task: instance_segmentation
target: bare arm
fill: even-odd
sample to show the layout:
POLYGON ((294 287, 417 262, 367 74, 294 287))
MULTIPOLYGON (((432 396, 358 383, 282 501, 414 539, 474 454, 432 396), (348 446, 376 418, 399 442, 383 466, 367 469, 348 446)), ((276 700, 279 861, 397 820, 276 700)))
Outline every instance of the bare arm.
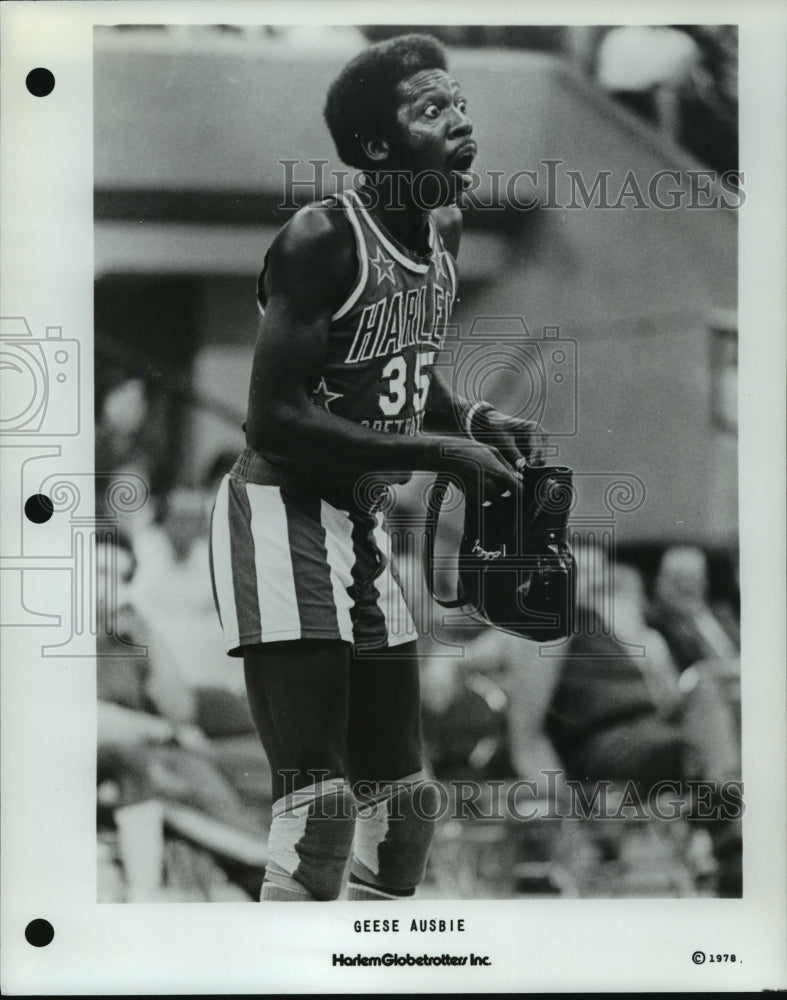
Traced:
POLYGON ((252 368, 247 425, 247 442, 273 462, 293 466, 314 475, 349 480, 363 471, 398 472, 449 469, 461 474, 475 471, 479 465, 506 488, 516 483, 517 474, 495 450, 470 442, 460 442, 443 435, 404 436, 378 432, 315 406, 309 398, 321 375, 328 347, 331 317, 352 282, 355 273, 354 244, 345 222, 333 209, 317 206, 300 211, 278 236, 270 251, 268 266, 268 298, 257 341, 252 368))
POLYGON ((99 746, 115 743, 165 742, 174 735, 173 723, 164 718, 105 700, 99 700, 97 704, 98 738, 99 746))

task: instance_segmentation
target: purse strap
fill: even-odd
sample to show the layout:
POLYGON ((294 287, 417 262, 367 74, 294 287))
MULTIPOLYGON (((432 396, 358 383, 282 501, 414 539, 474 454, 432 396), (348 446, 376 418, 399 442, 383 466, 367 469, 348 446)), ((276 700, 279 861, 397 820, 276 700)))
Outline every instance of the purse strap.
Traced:
POLYGON ((447 490, 454 481, 443 474, 438 474, 428 494, 425 526, 426 534, 424 552, 424 572, 428 593, 442 608, 453 609, 465 606, 473 603, 473 599, 468 595, 462 594, 459 580, 457 584, 457 597, 446 601, 436 595, 434 581, 434 556, 435 540, 439 517, 447 490))

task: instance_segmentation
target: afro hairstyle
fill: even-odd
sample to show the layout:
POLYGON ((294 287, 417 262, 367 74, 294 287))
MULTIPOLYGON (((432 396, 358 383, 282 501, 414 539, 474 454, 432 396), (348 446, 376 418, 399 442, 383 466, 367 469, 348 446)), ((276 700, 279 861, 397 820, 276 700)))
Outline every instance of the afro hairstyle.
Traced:
POLYGON ((339 156, 346 165, 362 169, 372 166, 363 150, 361 139, 376 135, 392 135, 398 102, 396 90, 398 84, 419 72, 431 69, 447 70, 446 54, 442 44, 432 36, 412 33, 395 37, 368 47, 346 65, 329 88, 323 114, 339 156))

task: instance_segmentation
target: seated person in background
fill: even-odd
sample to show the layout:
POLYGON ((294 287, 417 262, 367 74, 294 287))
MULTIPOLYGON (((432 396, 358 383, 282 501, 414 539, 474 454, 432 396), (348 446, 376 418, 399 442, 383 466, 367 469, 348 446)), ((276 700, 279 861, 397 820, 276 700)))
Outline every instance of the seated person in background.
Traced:
MULTIPOLYGON (((421 685, 424 741, 431 770, 441 780, 456 803, 466 800, 468 781, 482 793, 472 803, 478 814, 459 808, 462 836, 473 836, 469 823, 474 815, 483 816, 482 823, 500 808, 500 788, 512 785, 518 777, 512 761, 507 691, 516 653, 524 641, 479 624, 461 627, 438 625, 419 640, 419 647, 425 655, 421 668, 421 685)), ((498 853, 499 881, 480 890, 508 896, 513 888, 515 894, 560 892, 553 858, 558 831, 553 821, 543 820, 516 825, 513 865, 498 853), (523 871, 522 863, 537 866, 523 871)), ((547 739, 535 756, 539 768, 559 768, 559 761, 547 739)), ((494 862, 489 869, 482 864, 473 877, 483 880, 482 871, 495 872, 494 862)))
POLYGON ((172 615, 209 616, 213 614, 213 600, 209 585, 205 583, 208 571, 208 533, 211 496, 204 490, 180 486, 174 488, 162 499, 156 524, 148 526, 133 539, 139 562, 139 571, 135 584, 135 600, 149 618, 169 619, 172 615))
POLYGON ((665 638, 677 667, 682 671, 700 661, 712 659, 736 659, 739 652, 739 631, 734 615, 729 608, 712 609, 707 602, 707 564, 705 554, 697 547, 676 547, 667 550, 663 555, 656 581, 654 599, 649 618, 650 622, 665 638))
MULTIPOLYGON (((105 392, 96 416, 95 443, 96 470, 101 474, 122 470, 139 474, 149 481, 152 475, 152 462, 148 448, 139 446, 141 439, 148 445, 151 431, 148 419, 149 411, 146 386, 141 378, 121 378, 105 392)), ((97 402, 101 389, 97 386, 97 402)))
MULTIPOLYGON (((547 737, 569 778, 585 781, 634 781, 645 794, 660 781, 715 781, 717 798, 721 783, 740 780, 740 754, 734 722, 712 676, 696 670, 682 683, 662 641, 643 623, 641 582, 632 567, 620 567, 614 575, 607 556, 599 549, 577 546, 578 588, 577 627, 557 658, 539 657, 539 646, 507 636, 505 649, 510 660, 509 694, 512 754, 517 771, 524 777, 535 778, 548 758, 547 737)), ((720 818, 709 822, 719 873, 718 894, 735 896, 741 893, 740 821, 720 818)))
MULTIPOLYGON (((168 670, 161 658, 154 655, 150 648, 150 631, 147 621, 130 597, 129 588, 136 572, 137 561, 130 539, 120 531, 114 536, 100 533, 97 539, 97 688, 99 704, 99 735, 115 736, 120 739, 171 739, 176 725, 185 733, 193 714, 193 699, 175 671, 168 670)), ((194 742, 200 743, 200 735, 193 730, 187 730, 194 742)))
POLYGON ((504 679, 498 675, 494 641, 499 633, 480 626, 474 629, 437 627, 442 644, 425 635, 419 642, 419 649, 425 654, 421 669, 421 685, 423 730, 428 759, 435 776, 441 780, 504 778, 514 778, 508 746, 507 700, 502 685, 504 679), (464 648, 464 652, 452 651, 453 643, 464 648))
MULTIPOLYGON (((209 574, 208 537, 209 515, 213 495, 209 489, 182 487, 173 488, 163 501, 158 524, 149 527, 135 542, 141 566, 134 587, 135 601, 144 612, 158 655, 165 657, 192 699, 193 719, 211 740, 215 759, 234 782, 241 781, 245 797, 259 801, 269 772, 255 731, 246 696, 243 672, 239 664, 227 662, 221 630, 216 619, 209 574)), ((215 464, 220 471, 226 459, 219 454, 215 464)))
MULTIPOLYGON (((111 810, 118 833, 118 849, 127 879, 128 900, 154 899, 161 879, 163 859, 163 827, 167 802, 190 807, 231 827, 236 836, 231 837, 235 856, 241 843, 236 834, 255 834, 253 839, 246 836, 240 848, 243 858, 264 855, 256 834, 260 817, 248 807, 212 758, 212 746, 202 731, 192 723, 194 704, 192 695, 165 657, 159 655, 144 617, 129 599, 128 589, 137 566, 130 540, 120 533, 116 536, 103 533, 97 539, 97 669, 98 725, 97 781, 100 805, 111 810)), ((221 832, 216 832, 217 844, 222 842, 221 832)))

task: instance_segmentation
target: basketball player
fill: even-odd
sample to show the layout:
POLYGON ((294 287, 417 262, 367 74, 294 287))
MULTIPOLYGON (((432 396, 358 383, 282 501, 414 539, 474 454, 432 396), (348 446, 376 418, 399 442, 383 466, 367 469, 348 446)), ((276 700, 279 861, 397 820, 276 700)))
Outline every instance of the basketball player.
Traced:
POLYGON ((406 35, 369 47, 347 65, 329 89, 324 115, 341 159, 365 173, 359 188, 302 209, 280 231, 268 253, 257 289, 262 317, 251 373, 245 449, 219 489, 212 523, 212 569, 217 603, 229 654, 243 657, 249 702, 273 775, 273 816, 262 900, 304 901, 337 899, 349 860, 349 899, 380 900, 412 896, 424 873, 438 794, 422 770, 416 634, 388 559, 389 541, 373 508, 356 484, 361 476, 375 471, 389 482, 406 482, 413 470, 447 470, 466 478, 481 475, 499 494, 515 487, 524 461, 541 462, 542 437, 531 424, 505 416, 486 403, 457 400, 430 372, 457 293, 455 264, 462 220, 453 203, 476 153, 465 98, 448 72, 442 46, 427 35, 406 35), (498 428, 499 446, 491 449, 471 438, 479 429, 498 428), (446 206, 432 213, 423 205, 437 196, 446 206))

